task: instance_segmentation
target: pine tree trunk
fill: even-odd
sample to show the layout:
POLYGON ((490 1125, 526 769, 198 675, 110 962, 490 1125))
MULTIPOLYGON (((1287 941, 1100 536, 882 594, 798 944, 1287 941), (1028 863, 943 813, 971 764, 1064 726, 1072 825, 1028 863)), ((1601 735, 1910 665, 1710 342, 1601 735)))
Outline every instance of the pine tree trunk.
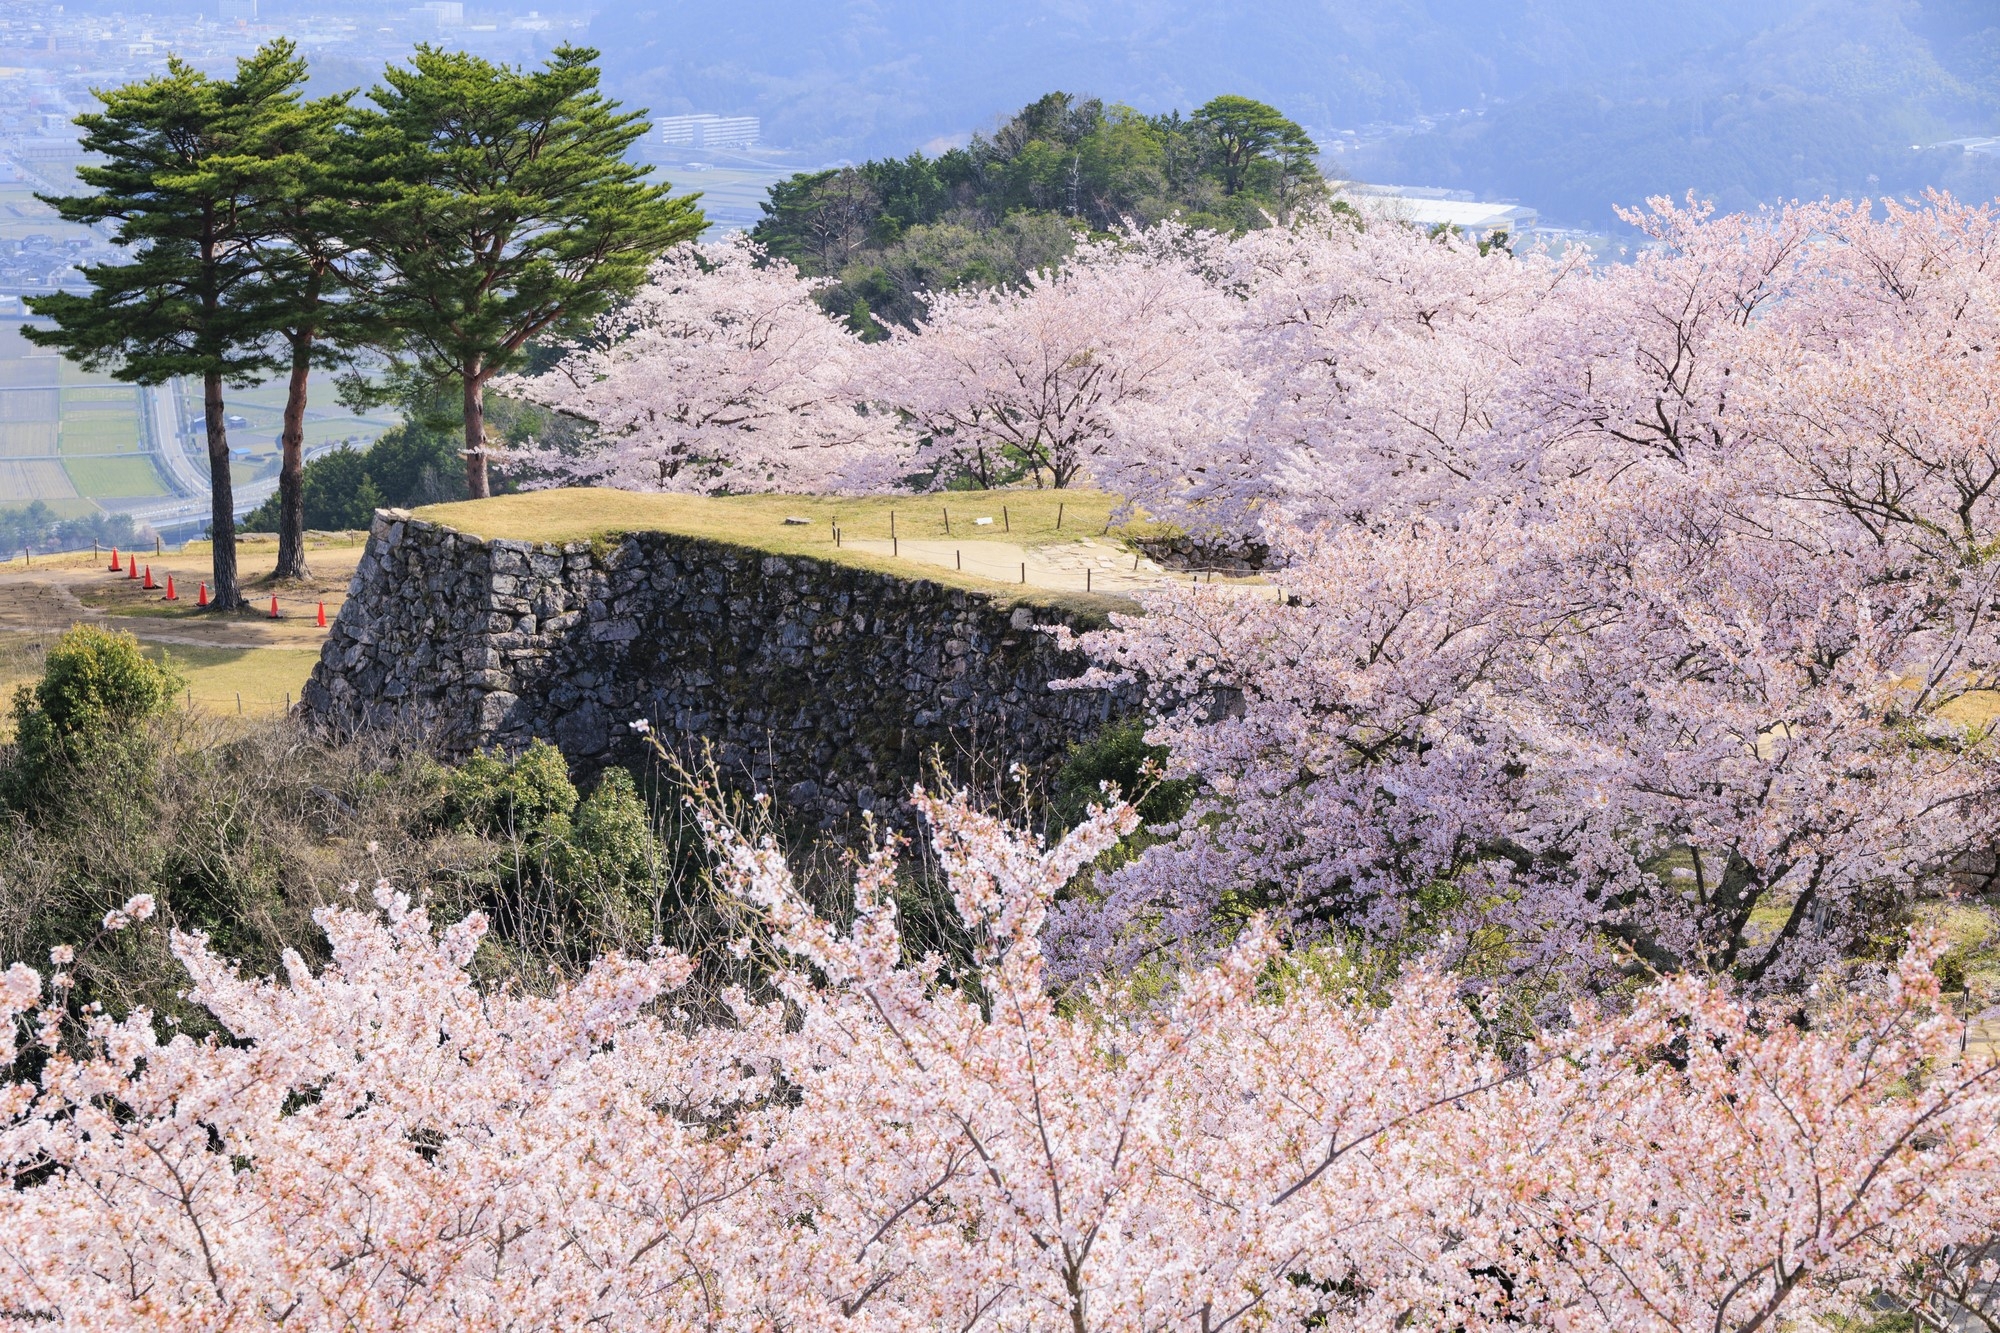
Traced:
POLYGON ((215 586, 212 604, 219 610, 240 609, 244 604, 238 585, 234 517, 233 489, 224 417, 223 383, 220 373, 211 371, 203 375, 203 408, 211 477, 212 501, 211 526, 212 564, 215 586))
POLYGON ((464 389, 464 453, 468 494, 471 499, 488 498, 489 494, 483 413, 483 380, 477 366, 472 366, 462 377, 464 389))
POLYGON ((303 427, 307 398, 313 335, 308 331, 292 342, 293 357, 281 433, 282 459, 279 483, 280 505, 279 543, 275 577, 282 579, 304 579, 310 577, 305 558, 302 483, 303 455, 303 427))

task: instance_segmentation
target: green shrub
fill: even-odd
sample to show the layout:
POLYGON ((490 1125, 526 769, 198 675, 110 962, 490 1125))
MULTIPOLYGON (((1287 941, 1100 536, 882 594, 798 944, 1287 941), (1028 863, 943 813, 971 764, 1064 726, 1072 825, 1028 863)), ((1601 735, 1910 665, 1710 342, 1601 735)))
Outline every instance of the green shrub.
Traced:
POLYGON ((620 769, 607 770, 587 797, 580 798, 560 750, 538 739, 513 760, 485 753, 474 755, 449 773, 444 813, 447 824, 491 841, 495 854, 488 904, 502 948, 552 953, 558 961, 581 962, 607 949, 643 947, 656 933, 656 884, 666 857, 631 775, 620 769))
POLYGON ((171 667, 147 659, 132 634, 80 623, 65 631, 47 653, 42 677, 35 685, 18 687, 13 704, 16 744, 8 785, 15 799, 32 798, 61 770, 88 763, 102 763, 131 755, 142 725, 169 712, 182 678, 171 667))
POLYGON ((557 816, 544 827, 546 862, 551 879, 571 896, 570 909, 577 924, 632 942, 646 940, 653 932, 652 891, 661 856, 651 819, 630 775, 622 769, 607 769, 589 796, 578 804, 573 819, 557 816))
POLYGON ((453 825, 483 836, 513 837, 526 841, 534 839, 553 815, 568 816, 576 807, 579 793, 569 778, 567 762, 557 748, 538 738, 512 761, 481 751, 453 769, 448 780, 446 819, 453 825))
POLYGON ((1193 798, 1195 785, 1192 779, 1165 780, 1159 776, 1170 756, 1166 748, 1146 743, 1144 719, 1132 718, 1110 721, 1087 740, 1074 744, 1056 778, 1052 801, 1053 812, 1064 827, 1073 827, 1082 821, 1091 805, 1103 803, 1102 783, 1111 782, 1124 799, 1132 801, 1142 821, 1148 825, 1167 823, 1184 816, 1193 798))
MULTIPOLYGON (((413 506, 466 498, 459 442, 452 434, 429 429, 420 423, 406 423, 387 432, 363 451, 346 444, 305 462, 301 479, 303 520, 306 529, 342 530, 368 527, 376 508, 386 505, 413 506)), ((276 532, 280 522, 280 497, 274 494, 243 520, 244 531, 276 532)))
MULTIPOLYGON (((213 1017, 183 998, 188 978, 168 949, 171 930, 207 932, 218 949, 260 975, 278 970, 288 950, 315 966, 325 960, 326 938, 312 916, 322 906, 372 906, 366 886, 383 877, 449 922, 485 904, 496 852, 492 842, 438 827, 447 769, 387 735, 328 744, 287 718, 253 721, 176 709, 144 726, 146 770, 135 779, 129 766, 93 763, 71 768, 20 808, 0 808, 0 971, 15 960, 46 969, 54 946, 74 948, 75 1003, 100 1003, 115 1016, 143 1006, 195 1033, 212 1030, 213 1017), (139 893, 154 897, 158 914, 142 926, 108 933, 103 917, 139 893)), ((526 979, 546 980, 545 968, 526 979)))

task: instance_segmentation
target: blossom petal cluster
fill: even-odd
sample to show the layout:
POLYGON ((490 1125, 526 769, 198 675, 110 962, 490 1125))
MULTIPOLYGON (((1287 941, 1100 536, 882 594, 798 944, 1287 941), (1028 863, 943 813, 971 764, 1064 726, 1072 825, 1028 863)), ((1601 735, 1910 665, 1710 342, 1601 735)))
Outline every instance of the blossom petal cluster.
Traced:
POLYGON ((904 958, 891 850, 860 867, 846 925, 813 910, 775 847, 712 827, 720 878, 752 920, 744 945, 772 968, 758 993, 729 992, 721 1015, 681 1001, 690 959, 608 957, 548 996, 482 988, 468 974, 484 928, 477 916, 441 929, 386 885, 375 906, 322 911, 333 960, 318 972, 289 956, 284 977, 247 978, 197 936, 173 946, 226 1038, 161 1037, 143 1012, 65 1039, 54 992, 25 965, 0 973, 0 1017, 16 1079, 0 1090, 0 1310, 13 1319, 95 1329, 846 1328, 886 1330, 1279 1326, 1746 1330, 1854 1309, 1921 1255, 1992 1233, 1996 1069, 1964 1057, 1930 969, 1936 948, 1914 950, 1874 988, 1822 1004, 1809 1024, 1776 1020, 1726 989, 1689 977, 1647 991, 1623 1013, 1589 1011, 1509 1061, 1494 1055, 1446 975, 1418 966, 1375 1001, 1282 955, 1260 922, 1145 1005, 1106 990, 1054 1000, 1039 939, 1059 890, 1133 827, 1129 809, 1104 810, 1051 848, 966 806, 918 794, 967 944, 962 959, 904 958))
POLYGON ((1456 939, 1471 974, 1525 981, 1551 1000, 1640 973, 1712 969, 1771 990, 1798 987, 1897 920, 1914 896, 1944 892, 1989 849, 2000 806, 2000 755, 1991 726, 2000 697, 2000 398, 2000 214, 1937 196, 1919 205, 1816 204, 1729 218, 1662 200, 1632 219, 1650 238, 1633 263, 1597 268, 1568 257, 1511 255, 1391 228, 1258 233, 1235 246, 1247 308, 1237 329, 1261 367, 1257 406, 1218 457, 1275 551, 1285 603, 1181 587, 1145 599, 1147 613, 1084 640, 1102 674, 1146 681, 1154 741, 1171 749, 1170 775, 1199 781, 1196 806, 1166 840, 1063 911, 1056 950, 1080 974, 1226 928, 1245 902, 1288 915, 1297 930, 1456 939))
POLYGON ((595 427, 594 441, 568 452, 547 444, 517 450, 513 460, 529 474, 560 483, 699 493, 780 490, 865 490, 893 484, 908 448, 894 415, 868 411, 853 387, 862 346, 858 338, 819 309, 814 297, 820 285, 740 236, 720 243, 683 245, 664 257, 632 300, 604 317, 586 344, 570 350, 548 373, 504 379, 500 388, 595 427))

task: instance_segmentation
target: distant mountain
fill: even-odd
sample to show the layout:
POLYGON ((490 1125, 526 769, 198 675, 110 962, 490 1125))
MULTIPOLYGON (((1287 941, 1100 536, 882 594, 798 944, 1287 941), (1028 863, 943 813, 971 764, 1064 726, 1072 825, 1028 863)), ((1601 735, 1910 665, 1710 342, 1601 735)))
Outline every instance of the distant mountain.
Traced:
POLYGON ((766 140, 820 161, 896 154, 960 139, 1056 88, 1154 110, 1187 109, 1222 91, 1271 101, 1327 140, 1356 129, 1355 150, 1330 161, 1355 175, 1524 199, 1555 221, 1606 223, 1612 204, 1694 187, 1734 206, 1775 197, 1951 185, 1965 192, 2000 192, 2000 158, 1911 146, 2000 131, 2000 5, 1991 0, 1472 0, 1315 0, 1277 5, 1239 0, 739 0, 605 0, 591 24, 613 91, 658 113, 705 111, 762 116, 766 140))

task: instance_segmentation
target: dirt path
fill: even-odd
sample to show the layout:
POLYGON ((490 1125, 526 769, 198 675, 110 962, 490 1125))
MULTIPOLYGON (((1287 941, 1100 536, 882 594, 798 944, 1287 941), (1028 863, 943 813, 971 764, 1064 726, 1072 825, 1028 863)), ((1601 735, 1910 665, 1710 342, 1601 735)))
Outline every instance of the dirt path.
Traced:
MULTIPOLYGON (((905 539, 895 542, 870 538, 848 538, 846 546, 916 564, 957 570, 996 582, 1074 592, 1128 593, 1194 581, 1196 576, 1166 569, 1146 557, 1136 557, 1116 545, 1084 538, 1071 542, 1027 546, 999 540, 905 539)), ((1258 581, 1216 579, 1216 586, 1243 590, 1246 595, 1276 595, 1272 585, 1258 581)))
POLYGON ((1987 1056, 2000 1055, 2000 1007, 1995 1007, 1973 1016, 1968 1020, 1965 1038, 1968 1053, 1987 1056))
POLYGON ((275 545, 248 542, 239 548, 239 574, 253 610, 226 614, 197 608, 200 584, 210 577, 207 551, 139 555, 141 575, 150 567, 157 589, 146 591, 142 580, 108 572, 109 553, 99 561, 85 556, 43 557, 28 566, 19 557, 0 566, 0 632, 53 634, 83 620, 112 625, 148 642, 214 649, 317 649, 327 633, 316 621, 322 602, 329 622, 337 615, 362 547, 332 546, 307 553, 314 578, 305 583, 271 584, 275 545), (178 600, 164 600, 167 577, 174 578, 178 600), (269 617, 270 597, 278 597, 279 619, 269 617))

